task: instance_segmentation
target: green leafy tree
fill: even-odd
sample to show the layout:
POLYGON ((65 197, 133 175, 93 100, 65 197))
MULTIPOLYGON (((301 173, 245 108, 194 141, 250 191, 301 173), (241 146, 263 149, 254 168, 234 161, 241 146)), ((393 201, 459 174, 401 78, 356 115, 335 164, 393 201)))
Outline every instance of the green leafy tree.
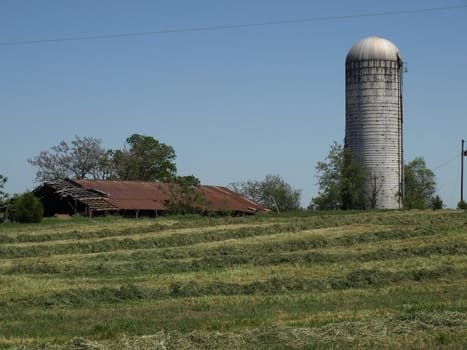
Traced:
POLYGON ((38 168, 36 175, 36 181, 42 182, 51 181, 59 179, 70 178, 85 179, 83 178, 104 179, 110 176, 113 172, 112 162, 109 151, 105 149, 101 146, 102 140, 91 137, 82 137, 77 136, 69 143, 62 141, 57 145, 52 147, 48 150, 41 151, 38 155, 28 159, 28 163, 38 168))
POLYGON ((431 207, 432 201, 436 191, 435 175, 431 170, 427 168, 425 161, 422 157, 416 157, 413 161, 409 162, 404 168, 404 196, 403 200, 405 209, 426 209, 431 207))
POLYGON ((186 214, 204 212, 208 204, 204 195, 204 194, 200 188, 200 180, 191 174, 190 176, 176 176, 171 183, 168 184, 168 191, 169 199, 168 203, 169 211, 174 214, 186 214))
POLYGON ((230 184, 229 186, 233 191, 241 194, 255 202, 273 210, 282 211, 290 211, 300 209, 300 203, 301 191, 293 188, 278 175, 272 175, 270 174, 265 176, 264 180, 260 181, 252 180, 239 182, 230 184))
POLYGON ((443 209, 444 205, 444 204, 440 196, 439 195, 435 195, 435 196, 431 198, 431 209, 436 210, 443 209))
POLYGON ((331 146, 328 154, 325 160, 318 162, 315 168, 318 174, 318 181, 319 191, 317 196, 313 198, 310 207, 319 210, 352 209, 364 209, 376 205, 376 198, 379 190, 376 182, 372 182, 368 170, 355 159, 350 151, 345 149, 341 144, 334 142, 331 146), (369 194, 367 188, 372 188, 369 194), (369 182, 375 186, 368 186, 369 182))
POLYGON ((122 150, 117 150, 113 152, 113 158, 116 178, 122 180, 157 181, 169 182, 174 179, 177 170, 174 161, 176 157, 175 151, 172 147, 160 142, 152 137, 137 134, 133 134, 126 140, 127 146, 122 150))
POLYGON ((196 187, 201 185, 201 183, 199 179, 193 175, 188 175, 190 176, 176 176, 173 180, 173 182, 178 184, 182 186, 191 186, 196 187))
POLYGON ((318 183, 319 191, 317 196, 313 198, 311 206, 319 210, 325 210, 340 209, 343 203, 342 196, 342 172, 344 161, 344 151, 342 145, 335 142, 331 145, 328 155, 325 160, 318 162, 315 168, 318 174, 318 183))
POLYGON ((43 206, 39 199, 31 192, 27 192, 15 198, 14 205, 12 202, 12 209, 10 212, 14 221, 22 223, 37 223, 41 221, 43 216, 44 210, 43 206))
POLYGON ((354 157, 352 153, 347 149, 343 150, 342 176, 341 181, 342 205, 342 209, 366 209, 370 207, 373 208, 376 206, 376 202, 379 190, 377 184, 376 177, 370 175, 369 171, 358 161, 354 157))
POLYGON ((465 201, 459 201, 457 207, 459 209, 463 210, 467 210, 467 202, 465 201))

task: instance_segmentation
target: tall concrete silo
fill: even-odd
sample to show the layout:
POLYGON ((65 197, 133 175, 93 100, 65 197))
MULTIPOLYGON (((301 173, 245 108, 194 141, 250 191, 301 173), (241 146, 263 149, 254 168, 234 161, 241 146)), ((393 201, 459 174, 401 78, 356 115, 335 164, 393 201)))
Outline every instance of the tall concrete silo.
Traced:
POLYGON ((391 41, 378 37, 369 37, 356 43, 350 50, 346 58, 346 112, 345 147, 351 151, 354 157, 364 165, 371 175, 366 185, 365 192, 375 200, 373 204, 378 208, 386 208, 393 209, 402 207, 403 174, 402 85, 403 63, 399 50, 391 41))

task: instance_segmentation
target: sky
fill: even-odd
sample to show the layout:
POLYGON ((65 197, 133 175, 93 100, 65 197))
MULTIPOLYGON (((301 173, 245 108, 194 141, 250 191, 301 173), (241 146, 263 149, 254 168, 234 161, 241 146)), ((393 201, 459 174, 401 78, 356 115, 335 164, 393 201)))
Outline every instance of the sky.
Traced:
POLYGON ((9 177, 4 189, 11 194, 34 189, 36 169, 26 160, 64 140, 70 142, 75 136, 100 138, 104 148, 123 149, 127 137, 135 133, 147 135, 174 147, 179 175, 196 175, 203 184, 225 186, 237 181, 262 180, 268 174, 277 174, 293 187, 302 191, 302 204, 305 208, 318 191, 315 167, 317 162, 324 160, 333 141, 343 143, 345 128, 345 58, 350 48, 361 39, 375 35, 391 40, 400 50, 408 71, 404 75, 404 158, 407 163, 420 155, 436 176, 438 191, 447 207, 455 207, 460 198, 460 168, 461 138, 467 139, 467 1, 463 0, 324 1, 286 0, 152 0, 68 0, 1 0, 0 5, 0 174, 9 177), (148 32, 154 34, 93 39, 83 38, 148 32), (460 7, 454 9, 414 11, 441 7, 460 7), (60 38, 82 38, 78 40, 46 41, 60 38), (208 30, 184 30, 193 28, 212 28, 208 30))

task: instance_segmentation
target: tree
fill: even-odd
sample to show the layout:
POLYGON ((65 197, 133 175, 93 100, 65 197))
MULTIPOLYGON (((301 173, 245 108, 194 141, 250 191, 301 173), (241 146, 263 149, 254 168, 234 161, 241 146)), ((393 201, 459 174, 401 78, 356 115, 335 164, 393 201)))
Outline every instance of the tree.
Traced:
POLYGON ((113 152, 113 157, 115 169, 116 177, 121 180, 159 181, 169 182, 176 176, 176 166, 174 162, 176 155, 173 147, 167 145, 162 143, 150 136, 146 136, 137 134, 132 134, 126 141, 128 146, 121 150, 117 150, 113 152))
POLYGON ((380 187, 377 182, 376 176, 371 176, 369 171, 358 161, 354 157, 351 151, 345 148, 343 152, 343 157, 341 181, 342 205, 342 209, 360 209, 375 208, 380 187))
POLYGON ((379 189, 375 180, 370 175, 367 169, 358 161, 354 157, 350 151, 346 149, 335 141, 331 146, 328 154, 325 160, 317 163, 316 168, 318 180, 319 191, 317 196, 313 198, 310 207, 320 210, 351 209, 364 209, 370 207, 375 206, 377 196, 379 189), (366 188, 371 188, 370 194, 366 188), (364 186, 371 183, 371 186, 364 186))
POLYGON ((443 209, 444 205, 444 204, 440 196, 439 195, 435 195, 435 196, 431 198, 431 209, 436 210, 443 209))
POLYGON ((7 183, 8 178, 0 174, 0 206, 4 204, 8 198, 8 194, 4 192, 4 188, 6 181, 7 183))
POLYGON ((13 214, 13 220, 22 223, 37 223, 41 221, 43 216, 44 210, 43 206, 39 199, 31 192, 26 192, 15 199, 14 204, 14 210, 10 210, 13 214))
POLYGON ((200 186, 201 184, 200 180, 196 177, 194 175, 190 175, 188 176, 176 176, 173 180, 173 182, 178 184, 182 186, 200 186))
POLYGON ((88 178, 99 179, 104 179, 111 175, 112 171, 112 162, 110 158, 111 154, 101 146, 101 140, 91 137, 83 137, 75 136, 75 139, 69 144, 62 140, 58 145, 50 147, 50 150, 41 151, 38 155, 27 160, 32 165, 38 167, 36 175, 36 181, 43 182, 72 177, 80 179, 88 178))
POLYGON ((168 205, 170 213, 179 214, 184 214, 201 212, 205 210, 208 204, 204 194, 200 188, 200 180, 192 175, 187 176, 176 176, 171 183, 168 184, 168 192, 169 198, 168 205))
POLYGON ((176 156, 173 148, 149 136, 134 134, 126 139, 127 145, 123 150, 107 150, 102 147, 100 139, 89 137, 75 137, 70 144, 63 141, 47 150, 41 152, 35 157, 28 159, 29 164, 37 167, 36 180, 42 182, 51 181, 59 179, 70 178, 85 179, 83 178, 153 181, 170 181, 175 177, 176 167, 174 160, 176 156))
POLYGON ((230 184, 229 186, 233 191, 241 194, 255 202, 271 209, 275 209, 279 211, 288 211, 300 209, 300 203, 301 191, 293 188, 278 175, 266 175, 263 181, 252 180, 239 182, 230 184))
POLYGON ((113 174, 113 163, 110 151, 105 149, 101 146, 102 140, 90 137, 79 138, 77 135, 72 142, 72 154, 74 158, 71 163, 71 168, 73 173, 76 178, 81 179, 88 177, 95 179, 105 179, 109 177, 113 174))
POLYGON ((436 185, 434 173, 429 169, 426 166, 425 160, 421 157, 416 157, 415 159, 404 166, 404 196, 403 200, 405 209, 426 209, 431 207, 432 199, 436 191, 435 189, 436 185))
POLYGON ((342 205, 342 180, 343 158, 343 146, 334 141, 325 160, 318 162, 315 168, 318 174, 318 183, 319 189, 318 196, 312 199, 312 206, 320 210, 340 209, 342 205))

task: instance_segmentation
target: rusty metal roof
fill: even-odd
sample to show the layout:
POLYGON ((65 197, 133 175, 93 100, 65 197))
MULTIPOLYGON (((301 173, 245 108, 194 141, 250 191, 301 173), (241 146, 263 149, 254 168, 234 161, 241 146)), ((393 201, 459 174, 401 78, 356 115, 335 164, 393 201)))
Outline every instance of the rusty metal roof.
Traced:
POLYGON ((164 203, 170 198, 165 189, 165 184, 153 183, 138 181, 120 181, 98 180, 73 180, 76 184, 80 185, 83 189, 100 193, 108 198, 108 201, 122 210, 167 210, 167 205, 164 203))
MULTIPOLYGON (((85 190, 100 194, 108 200, 108 202, 122 210, 159 210, 163 211, 168 209, 168 203, 173 196, 171 194, 175 185, 171 184, 156 182, 130 181, 92 180, 74 180, 70 182, 77 184, 85 190)), ((204 209, 208 211, 227 211, 249 213, 266 212, 270 210, 232 191, 226 187, 201 185, 196 187, 196 191, 199 191, 203 195, 206 202, 204 209)))

